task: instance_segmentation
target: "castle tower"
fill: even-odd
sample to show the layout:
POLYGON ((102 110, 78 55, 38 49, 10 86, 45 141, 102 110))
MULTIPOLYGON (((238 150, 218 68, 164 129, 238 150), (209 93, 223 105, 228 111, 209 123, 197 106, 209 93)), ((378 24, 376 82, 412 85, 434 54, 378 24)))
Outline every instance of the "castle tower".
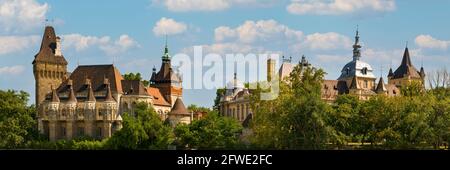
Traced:
POLYGON ((413 66, 410 55, 408 47, 406 46, 400 66, 391 74, 391 71, 388 76, 389 80, 388 83, 396 86, 399 88, 406 85, 411 83, 412 82, 419 82, 423 84, 425 76, 425 72, 423 68, 423 66, 419 72, 414 66, 413 66))
POLYGON ((35 79, 35 94, 36 96, 35 103, 38 107, 45 99, 45 96, 52 91, 51 87, 58 87, 67 76, 67 62, 61 52, 60 38, 56 36, 54 28, 50 26, 46 26, 43 37, 41 45, 39 52, 35 55, 33 63, 33 71, 35 79))
POLYGON ((361 51, 362 46, 359 43, 360 38, 359 34, 359 30, 357 29, 355 38, 355 42, 353 46, 353 52, 352 61, 348 62, 341 70, 341 74, 337 80, 346 84, 350 94, 356 94, 359 98, 364 100, 369 98, 372 95, 370 91, 375 90, 375 82, 376 78, 373 73, 373 69, 372 69, 371 65, 361 60, 362 56, 361 51))
POLYGON ((182 97, 182 82, 181 78, 178 74, 173 71, 171 64, 171 56, 170 58, 168 47, 166 42, 164 53, 162 57, 162 64, 160 70, 156 74, 156 69, 153 69, 152 78, 151 76, 150 82, 151 86, 159 89, 164 98, 173 106, 174 105, 177 98, 182 97))

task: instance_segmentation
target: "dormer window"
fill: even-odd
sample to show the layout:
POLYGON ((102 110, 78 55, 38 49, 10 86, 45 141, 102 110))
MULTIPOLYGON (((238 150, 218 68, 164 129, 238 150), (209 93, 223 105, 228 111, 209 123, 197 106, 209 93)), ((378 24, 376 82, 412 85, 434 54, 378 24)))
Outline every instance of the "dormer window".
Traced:
POLYGON ((365 75, 367 74, 367 69, 368 71, 367 67, 364 67, 361 71, 362 74, 365 75))
POLYGON ((349 75, 350 73, 350 68, 348 66, 346 69, 346 74, 349 75))

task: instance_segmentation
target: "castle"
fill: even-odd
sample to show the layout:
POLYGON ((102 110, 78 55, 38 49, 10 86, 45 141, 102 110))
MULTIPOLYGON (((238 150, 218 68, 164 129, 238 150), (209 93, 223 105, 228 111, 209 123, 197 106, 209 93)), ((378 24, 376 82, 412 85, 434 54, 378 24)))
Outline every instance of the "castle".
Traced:
MULTIPOLYGON (((345 94, 351 94, 355 95, 361 100, 368 100, 370 97, 378 94, 390 96, 399 96, 401 88, 413 82, 418 82, 424 86, 425 76, 425 72, 422 66, 419 72, 412 64, 408 47, 405 48, 401 64, 394 72, 390 69, 387 77, 389 82, 386 85, 382 77, 377 80, 373 73, 373 69, 370 64, 361 60, 362 57, 361 52, 362 47, 359 43, 359 32, 357 29, 353 49, 353 53, 352 60, 342 68, 340 76, 335 80, 324 80, 322 84, 321 93, 321 99, 331 104, 337 99, 338 95, 345 94)), ((253 115, 251 109, 249 109, 249 97, 251 93, 251 89, 244 88, 235 75, 234 79, 226 87, 226 91, 221 97, 219 108, 220 114, 226 116, 234 118, 240 121, 245 125, 250 121, 253 115)), ((291 58, 288 59, 283 57, 283 62, 278 70, 278 74, 275 73, 275 67, 276 61, 273 59, 267 59, 267 80, 270 81, 276 79, 284 81, 290 74, 296 65, 291 63, 291 58)), ((311 65, 306 59, 304 55, 298 64, 305 66, 311 65)))
POLYGON ((46 26, 39 52, 34 56, 33 71, 35 79, 36 103, 38 110, 38 131, 52 141, 63 139, 69 140, 74 138, 86 136, 99 139, 110 137, 116 131, 122 128, 122 114, 127 113, 133 116, 136 103, 143 102, 153 107, 163 121, 167 121, 173 125, 180 123, 189 124, 192 120, 192 115, 187 110, 182 100, 182 78, 172 70, 171 61, 168 48, 166 43, 160 70, 153 69, 149 87, 145 87, 140 80, 125 80, 114 65, 79 65, 71 74, 67 70, 67 62, 61 50, 61 39, 56 35, 53 27, 46 26))

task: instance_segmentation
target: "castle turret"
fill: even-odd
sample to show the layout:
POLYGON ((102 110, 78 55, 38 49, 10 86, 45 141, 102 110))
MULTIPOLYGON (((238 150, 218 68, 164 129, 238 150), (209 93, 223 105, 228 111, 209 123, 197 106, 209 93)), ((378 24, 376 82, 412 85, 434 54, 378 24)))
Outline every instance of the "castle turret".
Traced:
POLYGON ((400 66, 395 70, 391 76, 389 76, 389 84, 393 84, 400 88, 414 81, 416 82, 420 82, 423 84, 424 80, 423 79, 425 75, 424 70, 423 73, 422 73, 418 71, 417 70, 413 65, 411 59, 408 47, 406 45, 405 49, 400 66))
POLYGON ((51 97, 49 104, 49 110, 52 112, 57 112, 59 108, 60 100, 55 88, 51 87, 52 88, 52 92, 51 97))
POLYGON ((171 64, 171 58, 169 54, 169 50, 167 44, 167 42, 164 49, 164 53, 162 57, 162 64, 160 69, 156 74, 156 72, 155 68, 150 80, 151 86, 160 89, 161 93, 162 93, 164 98, 173 106, 177 98, 182 97, 182 82, 181 78, 178 74, 173 71, 171 64))
POLYGON ((67 76, 67 62, 61 52, 60 42, 60 38, 56 36, 55 32, 53 27, 47 26, 45 29, 40 48, 39 52, 35 55, 33 63, 33 71, 35 79, 35 91, 36 96, 35 103, 38 107, 45 99, 45 96, 52 91, 51 87, 58 87, 63 81, 67 76))
POLYGON ((382 77, 380 77, 379 81, 375 90, 376 93, 379 94, 387 94, 387 88, 385 86, 384 81, 382 77))
POLYGON ((96 110, 95 109, 95 105, 96 101, 92 87, 92 85, 90 79, 86 79, 86 83, 85 83, 87 87, 87 94, 85 102, 85 109, 92 111, 96 110))

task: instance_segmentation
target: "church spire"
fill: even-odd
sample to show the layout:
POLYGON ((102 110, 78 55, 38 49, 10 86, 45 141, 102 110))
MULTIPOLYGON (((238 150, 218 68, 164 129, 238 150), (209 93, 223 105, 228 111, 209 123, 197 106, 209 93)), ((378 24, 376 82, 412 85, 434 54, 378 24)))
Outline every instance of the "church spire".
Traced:
POLYGON ((166 34, 165 42, 165 46, 164 53, 162 57, 162 60, 165 61, 170 61, 170 57, 169 52, 167 40, 167 36, 166 34))
POLYGON ((355 44, 353 46, 353 60, 355 61, 360 59, 361 55, 361 50, 360 52, 361 46, 359 43, 359 27, 357 26, 356 34, 355 39, 355 44))

